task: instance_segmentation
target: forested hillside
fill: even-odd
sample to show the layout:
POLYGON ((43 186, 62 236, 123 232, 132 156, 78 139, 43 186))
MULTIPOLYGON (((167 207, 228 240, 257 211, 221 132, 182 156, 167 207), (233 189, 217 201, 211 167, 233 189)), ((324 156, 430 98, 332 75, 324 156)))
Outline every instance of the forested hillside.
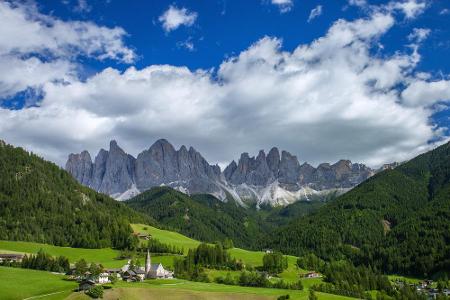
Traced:
POLYGON ((394 169, 381 172, 342 196, 322 207, 316 212, 278 229, 271 234, 266 246, 281 250, 287 254, 302 255, 312 251, 322 258, 331 260, 346 257, 357 263, 369 264, 385 271, 416 275, 430 275, 446 270, 450 270, 450 144, 446 144, 438 148, 422 155, 394 169))
POLYGON ((258 250, 263 248, 262 238, 269 232, 280 226, 285 225, 296 218, 303 216, 315 211, 329 201, 334 199, 335 195, 331 194, 326 198, 315 199, 311 201, 299 201, 284 207, 276 207, 266 206, 258 210, 253 207, 245 208, 237 204, 232 200, 224 202, 208 194, 195 194, 190 196, 167 187, 155 187, 124 202, 130 207, 153 218, 161 225, 167 228, 184 234, 192 238, 208 242, 223 241, 227 238, 233 239, 235 246, 258 250))
POLYGON ((257 223, 256 218, 243 208, 238 206, 233 202, 225 203, 209 195, 194 195, 192 198, 187 195, 167 187, 157 187, 149 190, 125 202, 128 206, 153 218, 160 224, 168 228, 182 233, 192 238, 207 242, 223 241, 227 238, 231 238, 237 246, 250 248, 254 248, 257 238, 261 231, 257 223))
POLYGON ((65 246, 89 248, 111 247, 126 248, 133 244, 132 231, 130 222, 138 222, 153 223, 151 218, 138 214, 121 203, 114 200, 107 196, 96 192, 77 183, 71 175, 54 164, 46 161, 35 155, 0 141, 0 240, 13 240, 30 241, 65 246))

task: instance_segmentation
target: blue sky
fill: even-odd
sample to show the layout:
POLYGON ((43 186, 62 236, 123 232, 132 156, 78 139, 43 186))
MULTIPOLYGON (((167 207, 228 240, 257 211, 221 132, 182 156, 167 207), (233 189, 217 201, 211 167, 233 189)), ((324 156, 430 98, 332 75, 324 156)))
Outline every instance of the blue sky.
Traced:
MULTIPOLYGON (((232 1, 228 0, 195 1, 86 1, 87 8, 82 11, 77 10, 78 0, 65 1, 40 1, 39 6, 43 12, 56 16, 64 20, 84 20, 110 27, 119 26, 125 29, 128 35, 125 39, 128 44, 135 49, 138 58, 134 64, 138 69, 153 64, 169 64, 179 66, 187 66, 192 69, 202 68, 206 69, 215 68, 227 57, 235 55, 244 50, 264 36, 273 36, 283 39, 283 49, 290 51, 300 44, 309 43, 315 39, 324 35, 332 24, 339 18, 350 20, 366 16, 363 10, 344 1, 294 1, 290 10, 284 13, 280 12, 280 8, 267 0, 232 1), (164 31, 158 18, 165 12, 170 4, 180 8, 186 8, 192 12, 196 12, 198 16, 193 26, 182 26, 168 33, 164 31), (309 22, 308 18, 311 11, 319 5, 322 6, 322 14, 309 22), (181 44, 190 40, 196 48, 192 51, 184 48, 181 44)), ((420 50, 424 57, 419 67, 425 71, 449 73, 450 67, 450 60, 445 58, 450 56, 450 13, 441 13, 447 9, 450 10, 450 4, 443 0, 437 0, 429 3, 426 12, 413 20, 405 20, 380 40, 385 46, 385 53, 391 53, 403 48, 408 41, 407 37, 413 28, 422 27, 434 30, 420 50)), ((94 72, 111 65, 121 69, 129 66, 111 61, 99 62, 95 60, 86 62, 86 68, 92 67, 94 72)), ((369 1, 374 5, 386 3, 388 1, 369 1)))
POLYGON ((195 146, 212 163, 224 165, 245 151, 255 155, 259 149, 269 150, 273 146, 290 151, 304 161, 313 163, 330 162, 343 158, 378 166, 383 163, 405 160, 448 140, 450 85, 450 2, 441 0, 340 1, 259 0, 251 1, 214 0, 204 1, 103 1, 63 0, 59 1, 3 1, 0 5, 0 137, 11 143, 25 147, 63 166, 68 153, 88 149, 94 156, 100 147, 107 147, 109 140, 116 139, 124 149, 134 155, 148 147, 158 138, 167 138, 178 147, 183 144, 195 146))

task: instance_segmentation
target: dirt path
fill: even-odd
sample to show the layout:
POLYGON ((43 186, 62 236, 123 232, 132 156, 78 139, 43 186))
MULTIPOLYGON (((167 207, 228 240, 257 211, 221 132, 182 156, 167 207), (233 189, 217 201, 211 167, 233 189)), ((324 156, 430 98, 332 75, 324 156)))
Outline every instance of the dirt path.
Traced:
POLYGON ((25 298, 22 300, 27 300, 36 299, 49 296, 62 293, 69 291, 70 290, 63 290, 65 291, 60 291, 46 294, 25 298))

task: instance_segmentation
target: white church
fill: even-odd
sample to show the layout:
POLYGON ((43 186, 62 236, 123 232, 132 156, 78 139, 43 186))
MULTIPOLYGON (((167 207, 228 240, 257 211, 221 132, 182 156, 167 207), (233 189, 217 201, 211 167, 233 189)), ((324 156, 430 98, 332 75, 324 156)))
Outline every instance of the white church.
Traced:
POLYGON ((152 264, 151 262, 151 258, 150 253, 148 250, 147 253, 145 264, 145 274, 146 278, 159 279, 173 279, 173 272, 165 269, 161 263, 152 264))
POLYGON ((148 250, 145 262, 145 267, 140 267, 137 269, 130 270, 130 261, 120 269, 121 276, 123 280, 130 281, 142 281, 145 279, 174 279, 174 274, 171 270, 166 270, 161 263, 151 264, 151 258, 150 253, 148 250))

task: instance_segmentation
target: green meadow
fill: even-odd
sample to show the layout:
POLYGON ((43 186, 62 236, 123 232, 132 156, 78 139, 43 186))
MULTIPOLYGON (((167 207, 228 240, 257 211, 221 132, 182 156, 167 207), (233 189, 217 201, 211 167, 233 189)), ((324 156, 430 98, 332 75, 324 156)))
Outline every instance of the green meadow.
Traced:
POLYGON ((145 233, 150 234, 153 238, 158 240, 163 243, 173 245, 180 248, 184 248, 185 255, 189 249, 193 249, 197 247, 200 243, 199 241, 192 239, 181 234, 176 232, 165 230, 160 229, 148 225, 140 224, 132 224, 132 229, 133 227, 134 232, 145 233))
MULTIPOLYGON (((289 294, 291 299, 305 300, 308 299, 308 291, 295 291, 274 289, 221 285, 222 284, 193 282, 181 280, 148 280, 141 283, 134 283, 118 282, 113 289, 105 291, 104 299, 140 299, 144 300, 159 299, 200 299, 233 300, 241 299, 254 300, 277 299, 278 296, 289 294)), ((320 300, 351 299, 346 297, 321 293, 316 293, 320 300)), ((75 300, 90 299, 79 293, 74 293, 67 300, 75 300)))
MULTIPOLYGON (((306 290, 300 291, 221 285, 223 284, 193 282, 182 280, 147 280, 141 283, 117 282, 113 289, 105 290, 104 299, 213 299, 219 300, 226 299, 230 300, 239 299, 257 300, 274 299, 281 295, 289 294, 291 299, 308 299, 308 287, 313 284, 320 283, 322 279, 306 279, 301 279, 306 290)), ((0 299, 24 299, 30 297, 37 296, 41 299, 51 300, 68 299, 73 300, 89 298, 82 293, 72 292, 77 283, 63 280, 63 276, 41 271, 9 268, 0 268, 0 287, 4 292, 6 298, 0 299)), ((82 258, 90 262, 100 263, 106 267, 120 267, 127 261, 115 259, 120 252, 111 248, 101 249, 84 249, 63 247, 27 242, 0 241, 0 252, 36 253, 41 249, 54 256, 62 255, 67 257, 72 263, 82 258)), ((189 249, 197 248, 200 242, 178 233, 141 224, 132 224, 134 232, 147 233, 164 243, 183 248, 186 254, 189 249)), ((231 256, 242 260, 246 265, 261 266, 264 252, 260 251, 251 251, 238 248, 229 249, 231 256)), ((277 277, 272 278, 273 281, 282 279, 291 282, 297 281, 305 270, 299 269, 296 265, 296 257, 287 255, 288 261, 288 268, 277 277)), ((153 256, 152 262, 161 262, 164 266, 172 267, 175 255, 153 256)), ((229 272, 222 270, 205 270, 211 280, 220 275, 224 276, 229 272)), ((321 293, 317 293, 319 299, 347 299, 344 297, 321 293)), ((232 276, 237 277, 241 274, 237 271, 231 271, 232 276)))
MULTIPOLYGON (((140 224, 132 224, 132 227, 135 232, 150 234, 155 239, 167 244, 182 248, 184 248, 185 253, 187 253, 188 249, 195 249, 200 243, 200 242, 185 236, 179 233, 160 229, 151 226, 140 224)), ((251 265, 254 267, 261 266, 262 264, 263 257, 265 253, 261 251, 253 251, 237 248, 227 250, 231 256, 241 260, 247 265, 251 265)), ((286 256, 288 259, 288 268, 282 273, 279 276, 285 280, 291 282, 297 281, 300 278, 299 275, 308 271, 297 268, 296 263, 297 258, 293 256, 286 256)), ((220 275, 226 275, 226 271, 209 270, 208 273, 211 279, 220 275)))
MULTIPOLYGON (((68 258, 71 263, 73 263, 83 258, 84 259, 89 262, 101 263, 105 268, 115 268, 120 267, 126 264, 127 260, 120 260, 116 259, 119 254, 119 251, 110 248, 96 249, 88 249, 78 248, 62 247, 31 242, 7 241, 0 241, 0 253, 19 253, 32 254, 36 253, 41 249, 53 256, 64 256, 68 258)), ((152 260, 155 264, 161 262, 163 265, 172 266, 174 256, 169 255, 167 256, 156 256, 152 257, 152 260)))
POLYGON ((38 299, 43 299, 47 300, 52 299, 63 299, 70 295, 74 289, 78 286, 76 282, 72 281, 65 281, 63 275, 55 274, 49 272, 16 268, 0 267, 0 298, 3 300, 9 300, 24 299, 44 295, 49 295, 38 299))

